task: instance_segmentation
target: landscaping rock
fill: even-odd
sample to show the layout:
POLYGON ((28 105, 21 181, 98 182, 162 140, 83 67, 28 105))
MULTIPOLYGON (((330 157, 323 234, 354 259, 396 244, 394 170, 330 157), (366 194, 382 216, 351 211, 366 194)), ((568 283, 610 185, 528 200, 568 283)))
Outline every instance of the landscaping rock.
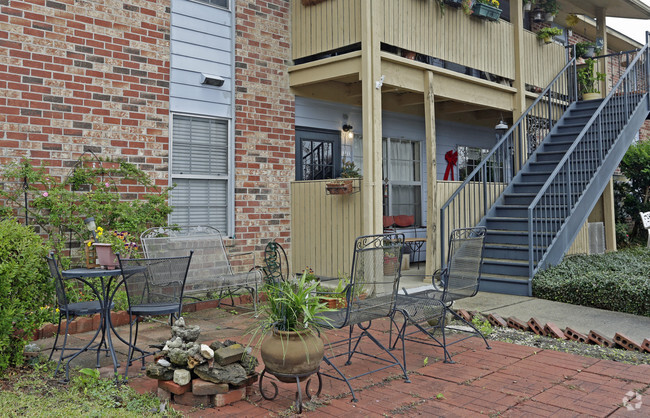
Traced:
POLYGON ((193 342, 197 340, 200 335, 200 327, 196 325, 188 327, 184 326, 183 327, 174 325, 172 328, 172 336, 181 338, 185 342, 193 342))
POLYGON ((210 344, 209 348, 210 348, 214 351, 212 352, 216 351, 221 348, 225 347, 225 346, 222 342, 218 341, 214 341, 214 342, 210 344))
POLYGON ((205 344, 201 344, 200 347, 200 353, 202 357, 208 360, 213 358, 214 356, 214 350, 209 347, 209 346, 205 344))
POLYGON ((207 362, 198 366, 194 369, 194 373, 199 377, 204 380, 215 383, 227 383, 237 385, 247 379, 247 374, 244 368, 239 364, 231 364, 224 366, 216 365, 210 368, 207 362))
POLYGON ((237 362, 241 360, 244 353, 244 347, 239 344, 235 344, 225 347, 219 349, 214 352, 214 359, 218 364, 223 366, 237 362))
POLYGON ((178 384, 180 386, 184 386, 190 383, 191 381, 191 372, 185 369, 178 369, 174 371, 173 379, 174 383, 178 384))
POLYGON ((186 351, 181 348, 171 348, 168 354, 170 362, 175 365, 183 367, 187 366, 188 355, 187 351, 186 351))
POLYGON ((173 379, 174 373, 174 369, 170 367, 166 367, 161 365, 157 363, 149 363, 146 367, 146 375, 151 378, 164 381, 168 381, 173 379))
POLYGON ((163 367, 167 367, 168 368, 172 366, 170 362, 163 358, 159 358, 161 359, 158 359, 157 364, 158 364, 163 367))
POLYGON ((256 357, 244 352, 244 353, 241 357, 241 363, 245 370, 248 375, 251 375, 255 373, 255 370, 259 363, 258 359, 256 357))

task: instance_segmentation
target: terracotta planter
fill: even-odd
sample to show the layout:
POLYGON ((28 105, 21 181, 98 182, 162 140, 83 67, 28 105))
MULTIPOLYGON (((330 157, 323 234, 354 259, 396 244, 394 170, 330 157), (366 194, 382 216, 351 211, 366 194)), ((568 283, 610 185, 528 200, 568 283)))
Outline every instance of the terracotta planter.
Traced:
POLYGON ((346 307, 346 302, 345 298, 331 297, 321 297, 320 299, 321 303, 325 303, 329 309, 341 309, 346 307))
POLYGON ((111 244, 105 243, 93 243, 97 256, 97 260, 99 265, 104 268, 111 270, 116 268, 119 264, 116 255, 112 252, 111 244))
POLYGON ((323 358, 324 352, 324 346, 322 341, 318 335, 310 329, 293 332, 289 331, 280 331, 274 330, 273 334, 268 335, 261 345, 261 356, 267 370, 274 375, 280 380, 288 383, 295 382, 295 378, 288 378, 287 376, 303 375, 305 377, 309 376, 317 371, 323 358))
POLYGON ((327 183, 326 185, 326 189, 329 194, 338 194, 336 195, 345 194, 351 194, 353 190, 352 180, 342 180, 337 182, 327 183))

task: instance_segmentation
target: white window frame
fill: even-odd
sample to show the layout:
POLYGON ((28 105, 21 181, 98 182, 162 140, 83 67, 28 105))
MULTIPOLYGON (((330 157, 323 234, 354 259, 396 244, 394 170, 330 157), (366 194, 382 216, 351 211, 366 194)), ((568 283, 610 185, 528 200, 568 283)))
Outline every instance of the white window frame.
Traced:
POLYGON ((190 0, 190 1, 211 7, 213 7, 218 9, 230 11, 231 4, 236 0, 227 0, 228 4, 226 8, 222 6, 209 3, 209 0, 190 0))
MULTIPOLYGON (((227 231, 219 231, 226 237, 234 238, 234 218, 235 196, 235 181, 234 134, 234 126, 232 120, 228 118, 195 114, 180 112, 170 112, 169 133, 170 140, 169 145, 168 183, 170 187, 174 185, 174 179, 193 179, 216 180, 227 180, 227 198, 226 213, 227 231), (172 170, 173 164, 173 147, 174 143, 173 132, 174 116, 186 116, 205 119, 225 121, 227 125, 228 138, 227 141, 228 157, 227 161, 228 173, 225 175, 211 175, 173 174, 172 170)), ((168 223, 172 222, 172 213, 168 217, 168 223)))

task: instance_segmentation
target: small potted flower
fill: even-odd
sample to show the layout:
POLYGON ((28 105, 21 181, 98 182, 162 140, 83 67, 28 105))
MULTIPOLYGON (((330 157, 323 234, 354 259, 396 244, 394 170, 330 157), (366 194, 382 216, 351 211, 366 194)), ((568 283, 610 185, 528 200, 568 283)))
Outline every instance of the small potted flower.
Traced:
POLYGON ((353 178, 360 178, 360 171, 352 161, 346 161, 344 160, 342 164, 342 168, 340 176, 343 180, 337 180, 332 182, 326 183, 326 189, 329 194, 351 194, 353 191, 353 178))
POLYGON ((97 264, 106 269, 115 269, 118 264, 116 254, 119 253, 123 259, 133 258, 137 256, 139 247, 137 243, 137 238, 125 231, 112 231, 104 232, 103 227, 96 227, 95 236, 94 240, 87 241, 87 247, 94 246, 97 257, 97 264))
POLYGON ((498 21, 502 11, 499 8, 500 4, 498 0, 476 0, 472 8, 473 12, 473 16, 484 19, 492 21, 498 21))

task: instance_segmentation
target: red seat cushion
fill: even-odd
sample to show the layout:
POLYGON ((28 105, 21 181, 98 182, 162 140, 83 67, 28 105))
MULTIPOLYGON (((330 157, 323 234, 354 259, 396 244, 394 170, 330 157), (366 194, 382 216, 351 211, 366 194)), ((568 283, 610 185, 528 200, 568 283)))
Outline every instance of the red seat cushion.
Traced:
POLYGON ((395 222, 394 217, 392 216, 383 216, 383 227, 386 228, 393 226, 393 225, 395 222))
POLYGON ((402 227, 406 227, 413 226, 415 222, 414 216, 410 215, 399 215, 394 217, 394 221, 396 226, 402 227))

